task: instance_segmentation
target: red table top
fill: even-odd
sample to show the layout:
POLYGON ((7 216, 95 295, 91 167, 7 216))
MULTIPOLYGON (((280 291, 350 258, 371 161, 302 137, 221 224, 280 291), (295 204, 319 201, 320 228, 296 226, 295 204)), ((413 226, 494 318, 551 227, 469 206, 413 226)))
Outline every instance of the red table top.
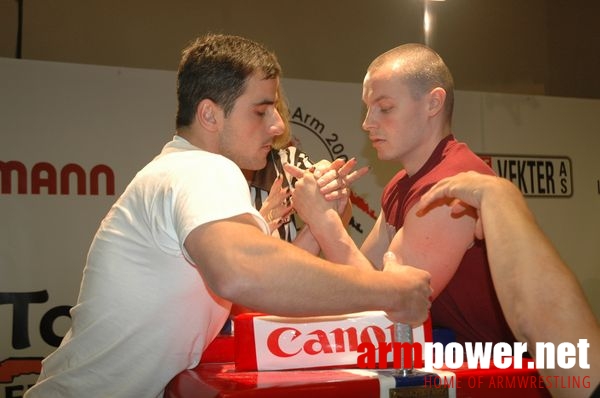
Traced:
MULTIPOLYGON (((204 363, 193 369, 182 372, 169 383, 165 392, 165 398, 216 397, 221 398, 230 397, 241 398, 258 397, 262 398, 277 397, 293 398, 320 397, 350 397, 363 398, 388 396, 389 386, 382 382, 382 377, 389 377, 392 371, 373 371, 358 369, 318 369, 275 371, 258 371, 244 372, 236 371, 234 363, 204 363)), ((512 395, 521 398, 549 398, 550 394, 540 381, 538 371, 527 369, 476 369, 460 368, 449 370, 457 376, 453 382, 450 377, 443 379, 442 384, 448 384, 457 398, 502 398, 512 395)), ((430 383, 429 388, 436 388, 435 383, 430 383)))

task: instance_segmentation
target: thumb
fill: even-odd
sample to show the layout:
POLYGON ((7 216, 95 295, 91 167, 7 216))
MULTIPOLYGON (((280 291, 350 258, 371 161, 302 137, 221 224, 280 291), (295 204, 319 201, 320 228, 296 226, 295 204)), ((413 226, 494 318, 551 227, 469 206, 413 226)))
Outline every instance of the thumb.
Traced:
POLYGON ((298 179, 302 178, 304 174, 304 170, 297 167, 291 164, 287 163, 283 165, 284 170, 294 177, 298 178, 298 179))
POLYGON ((477 239, 482 240, 485 238, 481 216, 478 210, 478 217, 476 221, 475 228, 475 235, 477 239))
POLYGON ((393 265, 390 263, 396 263, 397 265, 397 259, 395 254, 391 251, 387 251, 384 255, 383 258, 383 262, 384 268, 385 268, 393 265))
POLYGON ((279 174, 275 179, 272 184, 270 189, 269 194, 270 194, 273 192, 279 192, 278 189, 279 191, 282 187, 283 183, 283 174, 279 174))

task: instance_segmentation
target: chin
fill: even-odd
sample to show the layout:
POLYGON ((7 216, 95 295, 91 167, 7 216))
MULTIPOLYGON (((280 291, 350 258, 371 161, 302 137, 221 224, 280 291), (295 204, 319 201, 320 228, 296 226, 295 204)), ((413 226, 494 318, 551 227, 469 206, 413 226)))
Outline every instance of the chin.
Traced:
POLYGON ((251 170, 257 171, 262 169, 266 167, 267 163, 266 158, 259 161, 252 162, 252 164, 247 166, 246 169, 251 170))
POLYGON ((382 160, 385 161, 385 160, 389 160, 388 157, 384 151, 376 151, 378 160, 382 160))

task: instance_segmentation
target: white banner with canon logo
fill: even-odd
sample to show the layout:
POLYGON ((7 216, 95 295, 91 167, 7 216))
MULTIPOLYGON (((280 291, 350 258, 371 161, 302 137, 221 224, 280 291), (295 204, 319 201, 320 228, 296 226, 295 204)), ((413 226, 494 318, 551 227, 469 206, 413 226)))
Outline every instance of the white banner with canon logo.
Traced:
MULTIPOLYGON (((394 323, 381 311, 368 311, 338 316, 308 317, 283 317, 255 314, 244 314, 235 318, 235 359, 236 369, 241 371, 264 370, 274 370, 344 366, 356 367, 360 356, 368 347, 376 351, 374 364, 379 368, 386 368, 400 352, 394 352, 391 345, 384 362, 379 359, 380 347, 394 342, 394 323)), ((429 319, 425 324, 413 329, 413 342, 423 346, 425 341, 432 341, 431 323, 429 319)))

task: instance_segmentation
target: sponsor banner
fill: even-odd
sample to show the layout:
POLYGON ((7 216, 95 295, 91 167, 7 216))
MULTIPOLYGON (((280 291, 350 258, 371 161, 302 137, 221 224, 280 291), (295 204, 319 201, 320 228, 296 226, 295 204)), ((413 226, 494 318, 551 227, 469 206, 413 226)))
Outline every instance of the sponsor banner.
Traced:
MULTIPOLYGON (((273 370, 327 367, 336 366, 355 366, 359 355, 358 346, 362 343, 369 343, 376 346, 394 341, 394 323, 381 311, 369 311, 338 316, 324 317, 308 317, 294 318, 252 314, 244 314, 235 318, 235 357, 236 369, 245 371, 250 370, 273 370)), ((431 341, 431 325, 429 321, 413 330, 413 342, 422 344, 426 341, 431 341)), ((393 351, 387 352, 387 362, 393 362, 393 351)))
POLYGON ((511 180, 521 191, 525 197, 569 197, 573 195, 573 180, 571 158, 564 156, 553 156, 514 155, 484 154, 478 155, 501 177, 511 180))

